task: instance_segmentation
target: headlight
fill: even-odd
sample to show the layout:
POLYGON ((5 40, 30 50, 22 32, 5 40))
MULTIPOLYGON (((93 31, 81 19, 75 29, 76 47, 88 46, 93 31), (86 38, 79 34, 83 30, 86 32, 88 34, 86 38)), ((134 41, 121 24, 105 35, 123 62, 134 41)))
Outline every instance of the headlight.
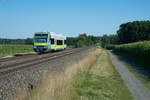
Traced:
POLYGON ((37 48, 37 46, 34 46, 34 48, 37 48))
POLYGON ((44 48, 48 48, 48 46, 44 46, 44 48))

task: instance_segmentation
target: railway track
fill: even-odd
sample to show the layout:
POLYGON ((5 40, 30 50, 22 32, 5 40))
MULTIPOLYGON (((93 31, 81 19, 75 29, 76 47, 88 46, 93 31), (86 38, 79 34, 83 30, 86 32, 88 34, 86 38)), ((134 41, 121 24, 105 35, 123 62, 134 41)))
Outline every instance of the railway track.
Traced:
MULTIPOLYGON (((84 48, 78 48, 64 51, 55 53, 53 53, 50 55, 47 54, 42 56, 42 55, 39 57, 33 59, 27 60, 21 62, 10 64, 4 66, 0 66, 0 78, 7 76, 8 74, 14 72, 25 69, 25 68, 34 67, 32 66, 37 67, 39 66, 35 66, 41 64, 45 62, 61 58, 62 57, 75 53, 77 53, 85 49, 87 49, 90 47, 86 47, 84 48)), ((30 57, 29 55, 28 57, 30 57)), ((14 60, 13 58, 12 60, 14 60)))
POLYGON ((38 55, 36 54, 28 54, 30 55, 26 54, 28 55, 18 56, 10 57, 6 58, 2 58, 1 57, 0 62, 5 62, 15 60, 25 58, 32 57, 34 55, 38 55))
POLYGON ((26 61, 27 62, 31 60, 34 60, 36 58, 43 58, 44 56, 48 56, 53 55, 51 56, 58 54, 72 50, 73 49, 68 49, 68 50, 57 52, 53 52, 41 54, 32 54, 21 56, 16 57, 2 58, 0 60, 0 70, 1 68, 1 67, 8 66, 10 66, 15 65, 20 63, 20 64, 25 62, 26 61))
MULTIPOLYGON (((40 55, 42 54, 36 54, 38 53, 33 54, 35 53, 31 54, 27 54, 18 56, 3 58, 0 58, 0 63, 4 63, 7 62, 5 63, 12 61, 22 59, 32 58, 36 56, 37 57, 38 56, 42 56, 46 55, 55 54, 59 52, 54 52, 52 53, 47 53, 40 55)), ((67 51, 66 49, 65 51, 67 51)), ((63 52, 63 51, 62 50, 62 52, 63 52)))
POLYGON ((34 55, 26 56, 22 57, 24 56, 20 57, 17 57, 16 59, 16 57, 8 59, 2 59, 5 61, 0 62, 0 70, 6 68, 13 66, 19 65, 33 61, 39 60, 44 58, 49 57, 56 55, 58 55, 62 53, 64 53, 72 50, 67 50, 65 51, 50 53, 48 53, 40 55, 36 54, 34 55))

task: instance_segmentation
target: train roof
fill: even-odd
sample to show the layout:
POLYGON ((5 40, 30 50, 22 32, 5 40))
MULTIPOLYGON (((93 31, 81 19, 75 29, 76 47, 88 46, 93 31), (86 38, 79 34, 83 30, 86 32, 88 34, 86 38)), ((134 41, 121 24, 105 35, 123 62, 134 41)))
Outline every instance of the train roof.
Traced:
POLYGON ((50 32, 37 32, 34 34, 48 34, 50 32))
POLYGON ((67 37, 60 34, 57 34, 54 32, 50 32, 51 38, 63 39, 67 39, 65 38, 67 37))
POLYGON ((66 36, 59 34, 54 33, 56 32, 37 32, 34 34, 50 34, 51 38, 64 39, 66 39, 66 36))

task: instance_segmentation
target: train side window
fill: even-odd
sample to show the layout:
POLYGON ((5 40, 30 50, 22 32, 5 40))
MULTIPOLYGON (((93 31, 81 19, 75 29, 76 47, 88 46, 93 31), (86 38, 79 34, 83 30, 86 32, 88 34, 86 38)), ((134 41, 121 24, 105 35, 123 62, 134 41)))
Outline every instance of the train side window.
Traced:
POLYGON ((55 39, 51 38, 51 44, 54 44, 54 40, 55 39))
POLYGON ((57 45, 62 45, 63 43, 63 41, 61 40, 57 40, 57 45))
POLYGON ((64 44, 66 44, 66 40, 64 40, 64 44))

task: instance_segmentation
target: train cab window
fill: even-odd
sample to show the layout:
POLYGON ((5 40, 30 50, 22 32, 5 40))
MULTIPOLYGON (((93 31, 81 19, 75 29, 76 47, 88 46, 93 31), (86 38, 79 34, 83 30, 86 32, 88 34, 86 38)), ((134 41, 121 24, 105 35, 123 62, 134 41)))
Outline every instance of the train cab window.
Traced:
POLYGON ((51 44, 54 44, 54 40, 55 39, 51 38, 51 44))
POLYGON ((61 40, 57 40, 57 45, 62 45, 63 43, 63 41, 61 40))
POLYGON ((47 39, 45 38, 36 38, 35 41, 37 43, 46 43, 47 41, 47 39))

